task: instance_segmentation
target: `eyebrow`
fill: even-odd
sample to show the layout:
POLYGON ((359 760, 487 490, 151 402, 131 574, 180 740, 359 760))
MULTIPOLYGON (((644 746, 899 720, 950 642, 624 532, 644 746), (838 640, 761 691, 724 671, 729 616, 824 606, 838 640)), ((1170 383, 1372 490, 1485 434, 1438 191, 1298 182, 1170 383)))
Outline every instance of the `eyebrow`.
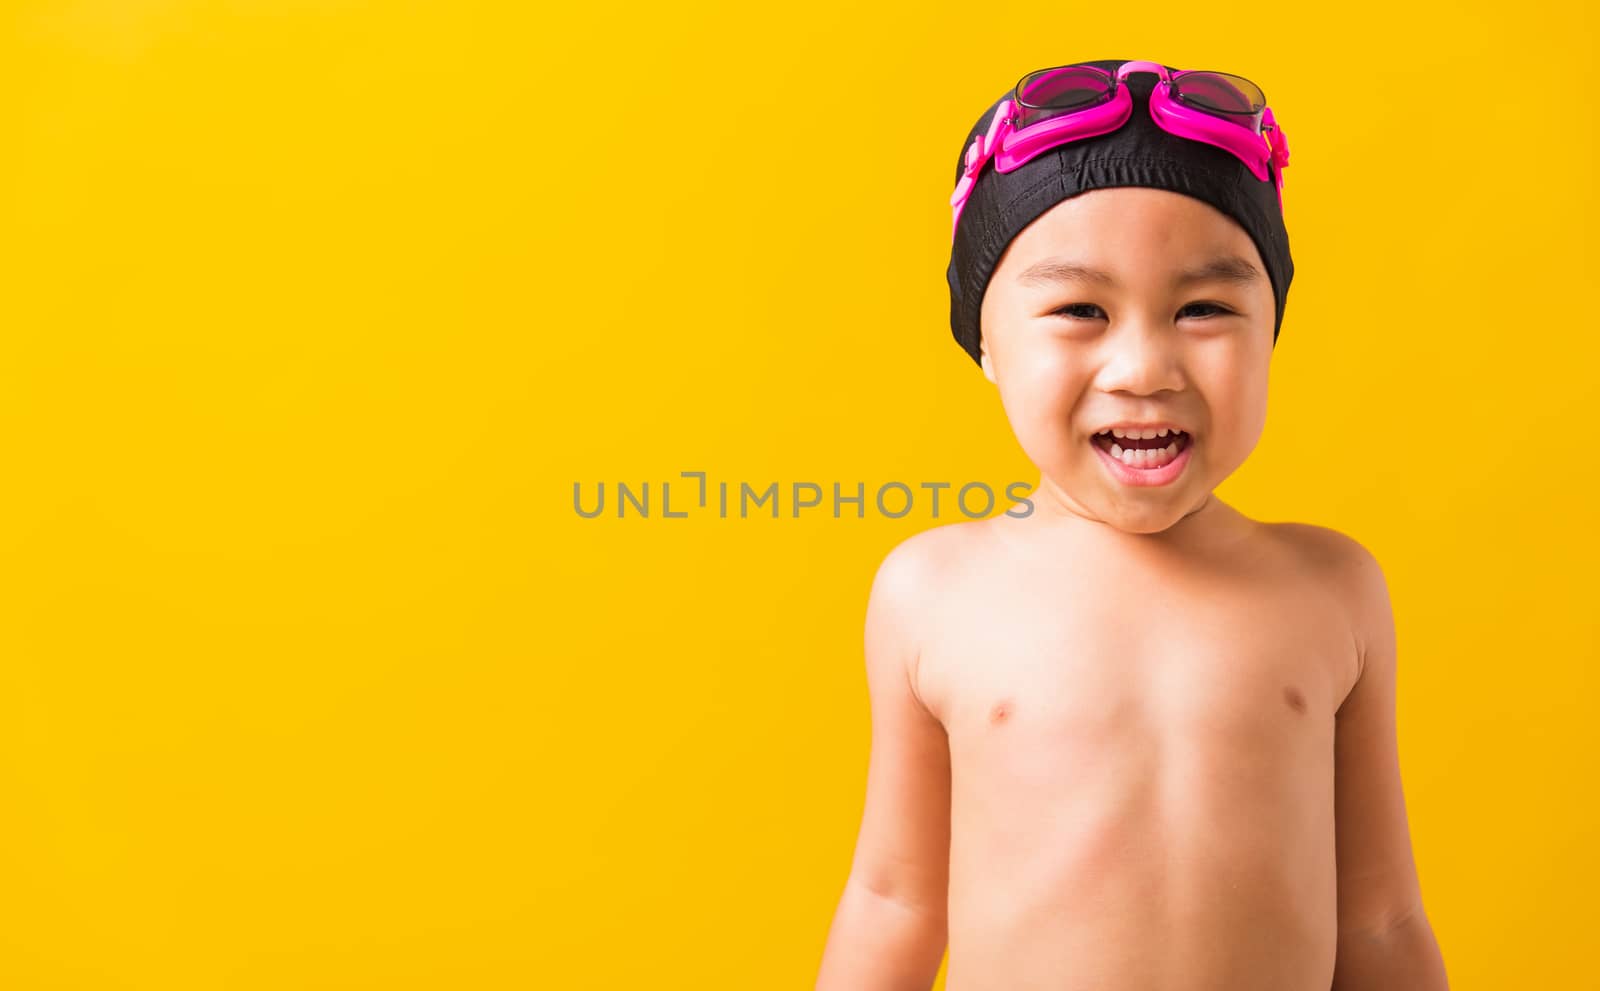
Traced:
MULTIPOLYGON (((1064 258, 1048 258, 1036 263, 1019 274, 1018 283, 1027 286, 1042 286, 1065 282, 1085 282, 1111 287, 1118 285, 1110 273, 1064 258)), ((1174 278, 1174 284, 1179 286, 1206 281, 1220 281, 1248 287, 1263 277, 1257 266, 1235 255, 1216 257, 1197 267, 1179 272, 1174 278)))

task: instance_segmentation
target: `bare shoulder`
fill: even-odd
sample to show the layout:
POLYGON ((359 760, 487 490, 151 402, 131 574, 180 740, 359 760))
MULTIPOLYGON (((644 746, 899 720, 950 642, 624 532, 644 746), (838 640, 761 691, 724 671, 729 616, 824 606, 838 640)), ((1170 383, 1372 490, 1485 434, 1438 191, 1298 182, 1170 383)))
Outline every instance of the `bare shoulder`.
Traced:
POLYGON ((1277 536, 1290 546, 1303 565, 1316 569, 1340 584, 1346 592, 1359 597, 1381 591, 1386 592, 1386 582, 1382 567, 1373 553, 1355 538, 1333 528, 1312 524, 1292 522, 1277 522, 1269 525, 1277 536))
POLYGON ((1387 578, 1379 561, 1367 547, 1352 537, 1332 528, 1304 523, 1279 522, 1270 524, 1275 534, 1291 548, 1291 552, 1337 600, 1347 615, 1360 658, 1364 660, 1375 653, 1391 653, 1394 636, 1392 608, 1387 578))
POLYGON ((914 685, 917 680, 922 641, 949 592, 950 582, 983 539, 980 521, 965 521, 939 526, 913 534, 890 549, 879 564, 872 582, 867 609, 866 628, 869 663, 903 666, 914 685))
POLYGON ((961 562, 981 537, 975 524, 983 521, 966 521, 934 527, 911 535, 890 549, 878 566, 872 585, 872 603, 883 609, 910 619, 934 605, 949 576, 959 568, 961 562))
POLYGON ((1354 538, 1333 528, 1301 522, 1275 522, 1266 524, 1277 537, 1295 549, 1307 564, 1332 567, 1338 569, 1363 566, 1368 563, 1375 565, 1375 560, 1366 547, 1354 538))

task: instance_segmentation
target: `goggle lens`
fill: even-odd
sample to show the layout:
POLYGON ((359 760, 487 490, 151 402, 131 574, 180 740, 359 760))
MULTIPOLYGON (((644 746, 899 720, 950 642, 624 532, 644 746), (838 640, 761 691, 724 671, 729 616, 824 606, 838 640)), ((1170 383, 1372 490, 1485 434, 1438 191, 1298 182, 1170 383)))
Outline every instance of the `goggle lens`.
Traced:
POLYGON ((1028 75, 1018 85, 1016 98, 1023 111, 1016 125, 1019 129, 1064 113, 1085 108, 1105 101, 1113 95, 1114 80, 1102 70, 1086 66, 1068 66, 1039 70, 1028 75))
POLYGON ((1258 86, 1243 77, 1207 71, 1173 74, 1172 96, 1186 104, 1209 113, 1234 118, 1259 114, 1266 106, 1265 96, 1258 86))

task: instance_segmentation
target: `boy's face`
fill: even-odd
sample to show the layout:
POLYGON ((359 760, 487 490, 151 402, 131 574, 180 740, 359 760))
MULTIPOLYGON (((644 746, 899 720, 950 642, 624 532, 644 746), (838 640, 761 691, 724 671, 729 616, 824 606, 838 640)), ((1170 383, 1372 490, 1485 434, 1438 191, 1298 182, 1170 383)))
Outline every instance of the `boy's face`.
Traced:
POLYGON ((1229 217, 1196 198, 1146 186, 1095 189, 1064 200, 1023 230, 1008 247, 988 285, 981 311, 981 363, 986 378, 995 383, 1016 438, 1042 475, 1039 493, 1047 512, 1067 512, 1135 533, 1158 533, 1204 505, 1212 489, 1245 461, 1264 428, 1275 302, 1264 264, 1249 235, 1229 217), (1093 439, 1105 427, 1120 424, 1170 423, 1189 434, 1176 464, 1151 470, 1161 456, 1126 467, 1111 463, 1110 443, 1093 439), (1181 275, 1232 258, 1249 266, 1233 277, 1214 272, 1188 282, 1181 275), (1104 279, 1048 267, 1053 260, 1104 273, 1104 279))

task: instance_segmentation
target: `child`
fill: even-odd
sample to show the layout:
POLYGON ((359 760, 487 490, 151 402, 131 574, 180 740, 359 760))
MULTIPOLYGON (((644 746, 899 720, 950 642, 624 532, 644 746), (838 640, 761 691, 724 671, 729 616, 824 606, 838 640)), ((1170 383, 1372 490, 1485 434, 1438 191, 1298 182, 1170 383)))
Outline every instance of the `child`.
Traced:
POLYGON ((1355 540, 1319 525, 1251 520, 1212 493, 1246 459, 1264 427, 1269 365, 1293 273, 1280 195, 1288 147, 1258 88, 1241 77, 1111 59, 1032 72, 973 127, 958 167, 950 282, 953 332, 995 387, 1021 448, 1041 472, 1031 513, 940 526, 905 540, 882 561, 869 596, 864 647, 873 728, 864 809, 852 864, 823 952, 817 987, 823 991, 929 988, 947 945, 949 991, 1180 989, 1434 991, 1448 987, 1442 959, 1420 896, 1398 767, 1395 718, 1396 648, 1389 594, 1378 562, 1355 540))

